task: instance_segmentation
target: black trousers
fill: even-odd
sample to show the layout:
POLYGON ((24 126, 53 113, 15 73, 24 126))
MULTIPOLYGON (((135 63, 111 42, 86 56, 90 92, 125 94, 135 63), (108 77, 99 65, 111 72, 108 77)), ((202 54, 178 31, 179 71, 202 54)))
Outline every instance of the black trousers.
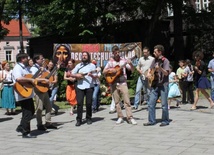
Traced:
POLYGON ((34 113, 35 113, 35 109, 33 100, 31 97, 30 99, 22 100, 23 101, 18 101, 18 105, 19 104, 21 105, 22 113, 22 118, 20 123, 19 128, 22 128, 23 130, 22 134, 23 132, 23 134, 30 133, 31 129, 30 128, 30 122, 33 117, 34 113))
POLYGON ((86 97, 86 119, 91 119, 92 115, 92 99, 94 88, 90 88, 82 90, 78 88, 76 88, 76 92, 77 106, 77 115, 76 120, 81 122, 82 121, 83 107, 84 101, 84 97, 86 97))
POLYGON ((184 86, 184 90, 187 92, 188 96, 188 102, 189 100, 192 105, 194 103, 194 99, 193 88, 193 81, 187 81, 184 86))

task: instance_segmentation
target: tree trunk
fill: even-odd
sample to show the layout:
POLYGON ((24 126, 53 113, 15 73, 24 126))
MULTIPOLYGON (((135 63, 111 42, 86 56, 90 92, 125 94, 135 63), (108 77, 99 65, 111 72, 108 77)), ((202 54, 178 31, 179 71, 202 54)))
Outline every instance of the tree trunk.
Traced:
POLYGON ((149 27, 144 41, 143 45, 149 47, 151 47, 151 39, 153 38, 155 26, 156 26, 158 21, 159 21, 159 17, 161 16, 161 9, 163 8, 164 0, 157 0, 157 3, 155 11, 149 23, 149 27))
MULTIPOLYGON (((177 65, 178 60, 184 59, 184 47, 183 34, 183 30, 182 26, 183 28, 182 19, 182 5, 183 1, 179 0, 174 0, 172 1, 174 13, 174 51, 176 60, 175 65, 177 65)), ((174 66, 175 70, 178 66, 174 66)))

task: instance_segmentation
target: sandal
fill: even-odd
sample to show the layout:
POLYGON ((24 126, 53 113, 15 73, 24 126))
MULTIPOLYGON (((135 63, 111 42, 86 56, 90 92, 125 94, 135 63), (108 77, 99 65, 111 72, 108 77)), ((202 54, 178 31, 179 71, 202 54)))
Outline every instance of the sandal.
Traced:
POLYGON ((214 105, 213 105, 209 107, 211 108, 209 109, 214 109, 214 105))
POLYGON ((71 116, 74 114, 71 110, 70 115, 71 116))
POLYGON ((196 107, 191 107, 190 110, 196 110, 198 108, 196 107))

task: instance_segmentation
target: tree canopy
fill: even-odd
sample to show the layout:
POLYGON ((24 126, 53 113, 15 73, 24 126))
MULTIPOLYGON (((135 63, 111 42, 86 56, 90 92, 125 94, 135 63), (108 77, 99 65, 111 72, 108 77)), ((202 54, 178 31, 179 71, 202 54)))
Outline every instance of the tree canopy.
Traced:
MULTIPOLYGON (((19 9, 21 9, 25 18, 30 23, 37 26, 33 31, 40 36, 44 36, 52 34, 64 35, 68 32, 76 36, 88 34, 92 35, 96 33, 92 28, 96 26, 102 27, 103 31, 110 25, 117 23, 123 23, 124 21, 128 21, 142 19, 148 19, 150 20, 148 29, 146 34, 145 45, 148 45, 154 33, 153 29, 157 26, 159 21, 168 19, 167 9, 172 9, 174 13, 174 22, 179 24, 174 24, 175 36, 175 42, 174 46, 182 48, 183 40, 182 42, 183 31, 195 37, 192 40, 194 45, 192 50, 199 48, 202 48, 209 51, 214 51, 213 47, 214 29, 213 15, 214 9, 212 0, 207 12, 207 10, 201 10, 200 15, 195 9, 194 5, 194 0, 184 0, 183 3, 179 0, 138 0, 134 1, 132 0, 91 0, 92 1, 84 0, 2 0, 0 3, 0 21, 7 23, 12 19, 17 18, 19 9), (19 6, 18 1, 21 2, 19 6)), ((9 32, 0 25, 0 37, 4 36, 9 32)))

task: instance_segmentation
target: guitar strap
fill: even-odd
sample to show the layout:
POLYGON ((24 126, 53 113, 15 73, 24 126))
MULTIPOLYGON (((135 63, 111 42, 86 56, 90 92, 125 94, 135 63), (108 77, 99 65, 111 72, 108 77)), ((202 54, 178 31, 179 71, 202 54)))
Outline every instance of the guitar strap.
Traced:
POLYGON ((25 67, 20 64, 21 63, 18 63, 19 67, 20 65, 22 69, 25 69, 25 67))
POLYGON ((80 72, 78 71, 89 64, 87 63, 85 64, 82 65, 84 66, 80 66, 80 67, 77 71, 78 74, 80 72))
POLYGON ((38 70, 39 68, 39 66, 35 64, 33 66, 37 68, 38 70))

